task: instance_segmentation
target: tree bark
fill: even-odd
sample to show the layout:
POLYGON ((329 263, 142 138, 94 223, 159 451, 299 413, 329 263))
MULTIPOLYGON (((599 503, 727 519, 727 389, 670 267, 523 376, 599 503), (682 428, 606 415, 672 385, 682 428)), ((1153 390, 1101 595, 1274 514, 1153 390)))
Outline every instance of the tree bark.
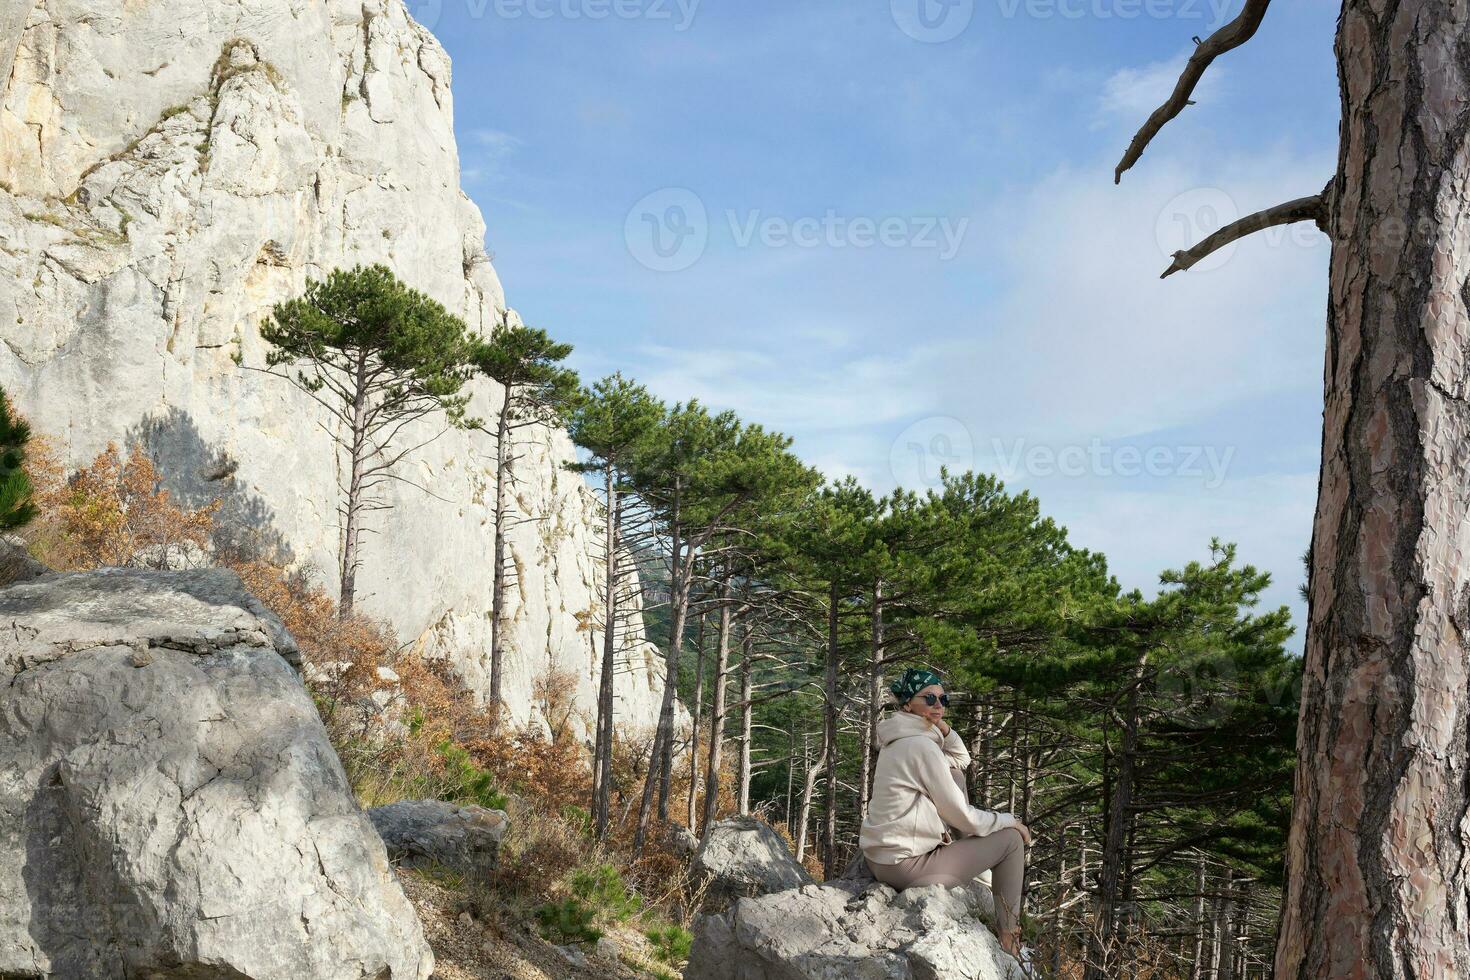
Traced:
POLYGON ((1279 980, 1326 977, 1425 978, 1470 976, 1466 915, 1470 897, 1470 646, 1470 564, 1464 560, 1470 523, 1470 404, 1470 313, 1470 155, 1467 150, 1470 92, 1470 8, 1450 0, 1385 3, 1345 0, 1339 22, 1337 49, 1343 118, 1338 174, 1324 197, 1333 249, 1330 270, 1321 475, 1313 531, 1294 807, 1275 974, 1279 980))

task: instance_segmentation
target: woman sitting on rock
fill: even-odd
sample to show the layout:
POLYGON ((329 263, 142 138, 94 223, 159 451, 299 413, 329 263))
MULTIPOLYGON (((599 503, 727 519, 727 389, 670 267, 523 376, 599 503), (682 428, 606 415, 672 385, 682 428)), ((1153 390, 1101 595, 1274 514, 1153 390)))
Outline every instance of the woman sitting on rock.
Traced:
POLYGON ((978 809, 968 804, 964 773, 971 759, 962 739, 942 720, 948 700, 938 673, 912 668, 890 686, 898 710, 877 725, 879 752, 869 808, 861 826, 859 845, 876 879, 897 889, 933 884, 967 885, 987 870, 991 871, 1001 947, 1016 957, 1020 953, 1019 922, 1024 871, 1024 849, 1031 841, 1030 831, 1012 814, 978 809))

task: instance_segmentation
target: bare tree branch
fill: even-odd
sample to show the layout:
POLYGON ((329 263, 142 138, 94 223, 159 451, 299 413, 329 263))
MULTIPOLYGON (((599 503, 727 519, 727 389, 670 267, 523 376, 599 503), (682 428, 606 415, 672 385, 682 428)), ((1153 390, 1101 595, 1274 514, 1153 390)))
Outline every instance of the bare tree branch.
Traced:
POLYGON ((1204 258, 1226 245, 1255 232, 1278 225, 1311 220, 1321 228, 1326 217, 1321 194, 1297 199, 1254 213, 1223 227, 1188 249, 1174 252, 1172 264, 1159 276, 1164 279, 1175 272, 1187 270, 1204 258))
POLYGON ((1115 171, 1115 184, 1120 182, 1122 174, 1133 166, 1159 131, 1191 102, 1190 97, 1208 67, 1218 56, 1244 44, 1252 38, 1262 20, 1271 0, 1246 0, 1243 8, 1236 18, 1216 31, 1206 40, 1197 44, 1168 99, 1153 112, 1134 137, 1115 171))

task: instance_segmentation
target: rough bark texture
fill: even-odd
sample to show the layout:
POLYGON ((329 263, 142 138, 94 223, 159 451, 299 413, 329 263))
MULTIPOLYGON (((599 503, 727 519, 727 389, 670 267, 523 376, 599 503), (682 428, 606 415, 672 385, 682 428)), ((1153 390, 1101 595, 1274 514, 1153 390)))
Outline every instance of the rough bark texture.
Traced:
POLYGON ((1326 360, 1322 471, 1313 537, 1298 769, 1276 977, 1452 978, 1470 976, 1466 883, 1470 876, 1470 819, 1467 815, 1467 687, 1470 683, 1464 633, 1470 626, 1470 534, 1466 490, 1470 474, 1470 322, 1466 309, 1470 262, 1470 154, 1467 150, 1467 5, 1444 0, 1392 3, 1351 0, 1344 5, 1337 41, 1343 114, 1339 172, 1329 195, 1329 227, 1333 242, 1326 360))

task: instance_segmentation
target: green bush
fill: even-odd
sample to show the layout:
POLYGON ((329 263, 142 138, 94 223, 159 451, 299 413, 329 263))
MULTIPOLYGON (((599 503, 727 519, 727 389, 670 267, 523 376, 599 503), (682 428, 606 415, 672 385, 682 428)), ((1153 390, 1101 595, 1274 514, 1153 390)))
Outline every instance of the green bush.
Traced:
POLYGON ((572 897, 559 902, 548 903, 540 907, 536 913, 542 937, 554 943, 579 942, 593 943, 602 936, 602 932, 591 924, 596 911, 576 898, 572 897))
POLYGON ((581 869, 573 874, 570 884, 574 894, 614 921, 621 922, 640 911, 641 901, 637 895, 629 891, 617 869, 609 863, 603 863, 592 869, 581 869))
POLYGON ((677 966, 689 958, 693 937, 691 932, 676 924, 671 924, 665 927, 646 930, 645 935, 653 945, 658 958, 671 966, 677 966))
POLYGON ((435 751, 444 763, 449 783, 445 793, 446 798, 455 802, 470 803, 493 809, 505 809, 508 801, 504 796, 496 791, 492 775, 474 762, 466 749, 449 739, 445 739, 435 745, 435 751))

